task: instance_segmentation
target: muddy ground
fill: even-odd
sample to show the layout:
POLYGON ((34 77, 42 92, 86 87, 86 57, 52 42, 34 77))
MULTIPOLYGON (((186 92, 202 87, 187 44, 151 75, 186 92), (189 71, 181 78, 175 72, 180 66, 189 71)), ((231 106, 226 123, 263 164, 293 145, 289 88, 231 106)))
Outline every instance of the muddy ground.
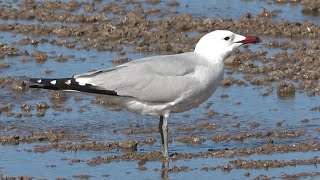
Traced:
POLYGON ((0 179, 100 179, 129 178, 138 179, 141 173, 148 179, 186 179, 198 177, 205 178, 217 174, 222 179, 264 179, 279 178, 283 179, 320 178, 320 172, 317 166, 320 162, 318 158, 320 147, 319 135, 320 131, 320 105, 319 101, 320 89, 320 19, 320 3, 316 1, 301 0, 295 1, 283 0, 262 2, 258 1, 229 1, 239 5, 220 4, 214 1, 209 6, 216 9, 206 9, 205 1, 199 9, 196 2, 148 0, 143 2, 130 0, 112 1, 41 1, 27 0, 18 2, 4 1, 0 2, 0 98, 0 179), (175 115, 169 124, 170 144, 170 164, 163 163, 157 123, 157 117, 145 117, 134 115, 119 107, 105 103, 101 98, 83 94, 73 94, 56 91, 31 90, 21 84, 28 77, 62 77, 128 62, 136 58, 160 54, 172 54, 191 51, 201 36, 216 29, 226 29, 243 35, 255 35, 261 37, 262 43, 252 46, 245 46, 230 56, 226 61, 226 74, 220 88, 208 102, 193 111, 175 115), (222 11, 234 8, 245 13, 230 17, 222 11), (28 170, 27 166, 36 168, 33 162, 46 162, 41 165, 42 172, 28 170), (297 9, 302 20, 298 21, 286 12, 297 9), (117 168, 123 168, 122 175, 114 174, 117 168), (77 166, 78 171, 62 171, 77 166), (106 172, 98 168, 102 166, 109 170, 106 172), (213 11, 219 15, 209 15, 213 11), (128 169, 133 163, 134 169, 128 169))

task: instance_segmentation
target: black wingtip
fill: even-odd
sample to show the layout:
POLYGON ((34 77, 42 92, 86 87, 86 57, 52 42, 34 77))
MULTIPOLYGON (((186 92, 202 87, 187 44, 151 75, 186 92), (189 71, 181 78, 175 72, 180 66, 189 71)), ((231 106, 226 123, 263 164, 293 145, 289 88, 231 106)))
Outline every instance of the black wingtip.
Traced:
POLYGON ((32 88, 39 88, 39 85, 30 85, 27 87, 32 88))
POLYGON ((27 79, 28 85, 28 87, 31 88, 37 88, 53 90, 57 90, 61 89, 57 84, 56 82, 60 80, 61 79, 51 79, 35 78, 29 78, 27 79))
POLYGON ((27 78, 29 79, 25 79, 29 82, 36 83, 36 79, 38 79, 38 80, 42 78, 27 78))
POLYGON ((29 85, 29 87, 35 85, 43 84, 41 82, 42 78, 29 78, 26 80, 26 84, 28 84, 32 83, 32 85, 29 85))
POLYGON ((96 94, 100 94, 114 96, 118 96, 117 92, 112 90, 102 89, 101 89, 90 84, 81 85, 72 77, 70 78, 51 79, 35 78, 30 78, 29 77, 28 82, 30 82, 29 88, 36 88, 54 90, 71 90, 75 91, 91 93, 96 94))

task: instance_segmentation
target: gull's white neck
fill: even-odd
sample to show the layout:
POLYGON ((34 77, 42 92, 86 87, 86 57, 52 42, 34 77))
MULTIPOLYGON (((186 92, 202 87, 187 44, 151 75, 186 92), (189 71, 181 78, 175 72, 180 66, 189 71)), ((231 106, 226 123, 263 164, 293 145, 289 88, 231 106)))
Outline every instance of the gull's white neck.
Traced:
POLYGON ((211 64, 218 64, 223 63, 228 54, 229 53, 220 53, 219 51, 211 50, 213 49, 208 49, 205 47, 197 46, 200 44, 198 44, 195 49, 194 52, 198 54, 208 61, 211 64))

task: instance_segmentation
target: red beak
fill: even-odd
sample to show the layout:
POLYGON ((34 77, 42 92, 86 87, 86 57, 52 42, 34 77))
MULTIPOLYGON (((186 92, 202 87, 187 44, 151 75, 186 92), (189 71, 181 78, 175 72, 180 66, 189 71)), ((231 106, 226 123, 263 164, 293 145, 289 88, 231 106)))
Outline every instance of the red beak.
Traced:
POLYGON ((255 36, 245 36, 246 38, 244 40, 236 42, 239 43, 246 44, 255 43, 253 44, 261 42, 260 38, 255 36))

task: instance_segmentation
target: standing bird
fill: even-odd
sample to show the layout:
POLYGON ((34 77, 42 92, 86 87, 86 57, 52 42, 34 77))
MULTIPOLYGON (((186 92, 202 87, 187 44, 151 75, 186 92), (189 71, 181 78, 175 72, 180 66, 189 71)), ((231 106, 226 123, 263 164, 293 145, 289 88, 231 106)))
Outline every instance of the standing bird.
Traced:
POLYGON ((38 88, 55 90, 76 91, 97 94, 106 96, 108 102, 127 108, 130 111, 144 115, 156 115, 160 116, 159 129, 161 136, 164 157, 168 159, 168 118, 170 113, 176 113, 186 111, 196 107, 208 99, 215 91, 223 78, 224 70, 224 61, 231 52, 243 44, 258 43, 260 39, 254 36, 244 36, 225 30, 216 30, 203 36, 196 45, 194 52, 188 52, 179 54, 148 57, 129 62, 118 66, 92 72, 76 75, 70 78, 51 79, 31 78, 28 80, 33 84, 28 87, 33 88, 38 88))

